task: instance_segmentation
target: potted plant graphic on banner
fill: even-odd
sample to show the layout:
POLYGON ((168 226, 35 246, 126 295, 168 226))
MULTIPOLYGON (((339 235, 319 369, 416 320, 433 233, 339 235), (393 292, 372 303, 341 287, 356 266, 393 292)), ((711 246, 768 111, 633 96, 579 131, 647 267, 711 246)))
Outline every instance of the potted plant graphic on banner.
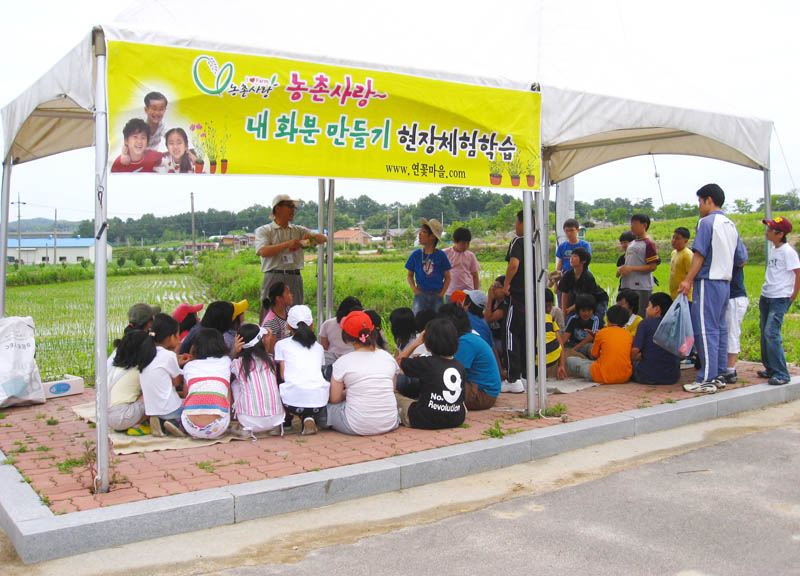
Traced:
POLYGON ((518 153, 512 159, 512 160, 506 163, 508 172, 513 186, 519 186, 520 182, 520 175, 523 169, 523 165, 521 157, 518 153))
POLYGON ((490 181, 491 185, 495 186, 499 186, 502 182, 502 176, 505 170, 505 163, 497 153, 494 158, 490 163, 490 181))

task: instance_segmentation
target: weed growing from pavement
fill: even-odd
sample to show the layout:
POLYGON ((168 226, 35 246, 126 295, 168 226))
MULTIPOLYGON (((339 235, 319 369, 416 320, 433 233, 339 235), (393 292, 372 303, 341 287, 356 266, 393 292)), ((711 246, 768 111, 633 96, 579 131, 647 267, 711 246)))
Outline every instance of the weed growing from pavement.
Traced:
POLYGON ((44 419, 46 416, 46 414, 42 413, 38 413, 35 415, 36 419, 44 419))
POLYGON ((494 438, 502 438, 506 435, 517 434, 520 430, 511 428, 504 430, 501 428, 500 423, 505 421, 501 419, 497 419, 489 429, 483 431, 482 434, 489 437, 494 438))
POLYGON ((0 412, 0 420, 5 419, 7 415, 5 412, 1 411, 0 412))
POLYGON ((13 457, 9 456, 7 458, 2 461, 0 461, 0 465, 14 465, 16 461, 13 457))
POLYGON ((45 452, 49 451, 52 449, 49 447, 44 445, 40 445, 36 447, 36 451, 45 452))
POLYGON ((78 458, 68 458, 63 461, 59 462, 55 464, 59 471, 63 474, 71 474, 73 469, 77 467, 82 467, 86 465, 87 461, 85 457, 78 458))
POLYGON ((674 404, 675 402, 676 401, 672 398, 667 398, 661 403, 664 404, 674 404))
POLYGON ((40 491, 36 492, 38 493, 40 499, 45 506, 49 506, 51 502, 50 501, 48 497, 40 491))
POLYGON ((234 464, 239 465, 249 465, 249 463, 248 461, 243 459, 239 459, 239 460, 234 461, 234 464))
POLYGON ((461 428, 466 428, 464 429, 470 428, 470 425, 468 423, 464 422, 463 422, 458 426, 461 428))
POLYGON ((58 424, 59 422, 56 418, 52 417, 51 417, 46 420, 46 424, 50 426, 54 426, 58 424))
POLYGON ((196 463, 196 466, 200 469, 210 473, 213 473, 215 470, 215 465, 221 460, 216 458, 212 461, 201 461, 196 463))
POLYGON ((559 417, 567 412, 567 406, 564 404, 558 403, 554 406, 544 410, 544 416, 549 417, 559 417))

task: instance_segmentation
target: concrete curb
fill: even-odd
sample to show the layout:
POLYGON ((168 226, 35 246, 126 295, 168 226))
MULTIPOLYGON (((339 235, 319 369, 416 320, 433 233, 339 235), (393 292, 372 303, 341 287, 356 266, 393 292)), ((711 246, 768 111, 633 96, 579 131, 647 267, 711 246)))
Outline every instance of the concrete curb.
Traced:
MULTIPOLYGON (((9 537, 24 563, 33 563, 138 541, 301 510, 501 468, 596 444, 712 419, 800 398, 800 380, 799 376, 786 386, 775 387, 761 384, 701 397, 523 432, 500 439, 489 439, 324 470, 159 498, 56 516, 41 501, 38 495, 12 465, 0 465, 0 527, 9 537)), ((0 463, 6 457, 0 451, 0 463)))

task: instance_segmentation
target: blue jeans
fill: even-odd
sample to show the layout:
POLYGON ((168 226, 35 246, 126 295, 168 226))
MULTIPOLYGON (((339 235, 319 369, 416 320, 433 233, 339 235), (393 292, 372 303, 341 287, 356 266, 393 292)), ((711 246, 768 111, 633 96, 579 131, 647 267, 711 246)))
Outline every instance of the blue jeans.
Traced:
POLYGON ((760 342, 762 362, 765 368, 778 378, 789 379, 789 375, 782 345, 781 331, 783 318, 791 303, 790 298, 766 298, 762 296, 759 301, 760 323, 761 340, 760 342))
POLYGON ((443 297, 437 292, 420 291, 419 293, 415 294, 413 299, 412 310, 415 315, 422 310, 430 309, 437 313, 439 309, 443 304, 443 297))

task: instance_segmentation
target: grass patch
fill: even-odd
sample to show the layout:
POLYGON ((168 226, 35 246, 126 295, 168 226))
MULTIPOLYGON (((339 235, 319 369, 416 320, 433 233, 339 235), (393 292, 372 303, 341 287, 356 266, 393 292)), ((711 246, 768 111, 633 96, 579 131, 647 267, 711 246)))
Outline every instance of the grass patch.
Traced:
POLYGON ((239 460, 234 461, 234 464, 239 465, 249 465, 249 463, 248 461, 243 459, 239 459, 239 460))
POLYGON ((213 473, 215 470, 215 464, 219 462, 219 459, 215 459, 212 461, 205 461, 197 462, 196 465, 199 469, 203 470, 209 473, 213 473))
POLYGON ((7 458, 0 462, 0 464, 5 465, 11 465, 13 466, 16 462, 16 461, 13 457, 9 456, 7 458))
POLYGON ((664 404, 674 404, 676 401, 672 398, 667 398, 661 403, 664 404))
POLYGON ((50 426, 54 426, 58 424, 59 422, 56 418, 52 417, 51 417, 46 420, 46 424, 50 426))
POLYGON ((69 474, 72 472, 73 468, 82 467, 87 465, 87 457, 73 458, 70 457, 60 462, 56 462, 56 466, 61 473, 65 474, 69 474))
POLYGON ((558 403, 554 406, 548 408, 544 410, 544 416, 549 417, 559 417, 567 412, 567 406, 564 404, 558 403))
POLYGON ((7 415, 4 411, 0 411, 0 420, 5 419, 7 415))
POLYGON ((462 422, 458 427, 466 429, 470 428, 470 425, 467 423, 466 422, 462 422))
POLYGON ((43 452, 47 452, 51 450, 51 448, 47 446, 41 445, 40 445, 36 447, 36 451, 43 452))

